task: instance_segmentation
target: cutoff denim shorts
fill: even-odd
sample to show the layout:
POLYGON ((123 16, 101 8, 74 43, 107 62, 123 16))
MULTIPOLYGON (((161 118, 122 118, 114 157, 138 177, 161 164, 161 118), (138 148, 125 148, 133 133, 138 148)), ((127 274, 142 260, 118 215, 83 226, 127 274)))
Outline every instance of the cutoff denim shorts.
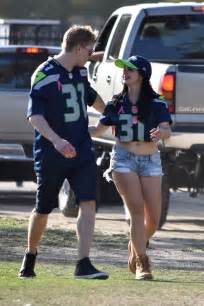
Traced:
POLYGON ((114 146, 112 151, 111 154, 110 165, 109 170, 108 168, 104 174, 104 176, 109 182, 111 179, 110 175, 112 171, 120 172, 122 173, 135 172, 139 177, 146 176, 161 176, 162 174, 162 170, 160 154, 159 152, 149 155, 137 155, 128 151, 123 148, 119 146, 114 146))

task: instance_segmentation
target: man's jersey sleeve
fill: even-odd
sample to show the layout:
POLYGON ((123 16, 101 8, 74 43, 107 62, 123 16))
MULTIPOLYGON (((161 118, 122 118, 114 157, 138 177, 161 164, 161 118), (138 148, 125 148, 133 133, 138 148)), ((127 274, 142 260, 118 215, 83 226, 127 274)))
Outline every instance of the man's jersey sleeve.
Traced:
POLYGON ((153 101, 155 102, 155 113, 157 124, 159 124, 163 122, 169 122, 169 124, 172 124, 172 120, 167 106, 167 103, 163 100, 158 99, 158 100, 153 101))
POLYGON ((91 86, 88 80, 87 81, 87 96, 88 94, 87 100, 87 104, 90 106, 92 106, 94 103, 98 94, 97 93, 91 86))
POLYGON ((82 82, 84 83, 85 87, 85 97, 86 105, 91 106, 93 105, 98 95, 96 91, 92 88, 88 79, 88 75, 87 68, 85 67, 80 67, 79 70, 79 74, 81 79, 82 77, 82 82))
POLYGON ((46 71, 39 69, 41 66, 35 71, 31 78, 31 87, 29 100, 28 105, 27 114, 27 118, 28 118, 34 115, 43 115, 44 117, 45 111, 45 103, 47 102, 47 98, 49 95, 49 87, 51 83, 56 82, 59 78, 59 74, 52 74, 50 75, 46 73, 46 71))
POLYGON ((110 102, 108 102, 105 108, 103 113, 100 118, 100 123, 106 126, 110 126, 117 125, 119 118, 116 109, 115 105, 114 105, 111 100, 110 102))

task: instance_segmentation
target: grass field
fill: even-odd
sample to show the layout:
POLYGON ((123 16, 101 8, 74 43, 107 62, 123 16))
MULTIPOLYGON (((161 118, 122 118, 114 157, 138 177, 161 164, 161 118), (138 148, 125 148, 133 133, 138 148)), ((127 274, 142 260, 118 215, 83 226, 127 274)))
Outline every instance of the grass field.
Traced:
MULTIPOLYGON (((125 264, 111 263, 96 263, 99 268, 108 272, 111 277, 107 280, 75 280, 73 277, 74 266, 73 261, 67 262, 66 264, 61 261, 59 264, 46 262, 39 259, 36 267, 37 279, 21 280, 17 278, 18 271, 20 266, 20 257, 12 258, 8 261, 1 254, 9 253, 9 248, 20 246, 23 252, 23 245, 25 241, 27 221, 10 218, 0 218, 0 235, 1 239, 0 244, 0 306, 10 306, 17 305, 32 306, 37 305, 41 306, 54 305, 58 305, 62 306, 69 305, 81 305, 85 306, 92 305, 125 305, 138 305, 143 306, 160 305, 164 306, 173 305, 185 305, 204 306, 204 275, 198 271, 189 271, 170 269, 166 270, 157 268, 154 272, 154 281, 136 281, 133 274, 129 273, 125 264)), ((58 249, 59 253, 62 247, 76 247, 76 240, 74 232, 66 232, 62 230, 48 230, 43 238, 42 245, 52 250, 53 247, 58 249)), ((100 233, 96 233, 95 237, 99 248, 106 247, 107 251, 111 248, 124 250, 127 246, 127 239, 126 235, 113 235, 108 237, 100 233)))
POLYGON ((167 305, 203 305, 204 299, 203 289, 204 285, 201 274, 197 272, 191 272, 168 270, 158 270, 154 272, 155 280, 151 281, 138 281, 134 280, 134 276, 127 272, 126 267, 122 267, 110 265, 103 266, 99 265, 100 269, 104 269, 110 273, 110 277, 107 281, 99 280, 74 280, 72 275, 74 267, 69 265, 38 264, 36 270, 38 277, 34 279, 26 280, 21 280, 16 277, 20 263, 12 262, 0 262, 1 277, 0 284, 0 306, 27 305, 38 305, 42 306, 51 305, 81 305, 85 306, 92 305, 167 305))

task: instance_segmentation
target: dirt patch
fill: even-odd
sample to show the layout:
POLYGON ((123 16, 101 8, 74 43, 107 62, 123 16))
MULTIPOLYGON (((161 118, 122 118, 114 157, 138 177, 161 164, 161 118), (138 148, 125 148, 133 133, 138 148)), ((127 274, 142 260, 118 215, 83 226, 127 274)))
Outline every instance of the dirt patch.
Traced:
MULTIPOLYGON (((172 192, 170 200, 170 209, 167 222, 160 231, 156 232, 150 243, 149 255, 154 266, 188 270, 204 270, 204 218, 203 214, 204 206, 204 196, 202 195, 195 199, 190 198, 187 193, 177 192, 172 192)), ((95 234, 95 240, 91 252, 91 256, 95 261, 102 262, 120 264, 126 265, 127 261, 128 226, 124 219, 124 212, 122 206, 106 206, 99 207, 96 217, 95 234)), ((10 217, 21 219, 28 221, 29 216, 35 201, 35 187, 31 184, 25 185, 23 190, 14 188, 14 192, 10 192, 12 186, 4 184, 0 198, 0 217, 10 217)), ((64 245, 60 245, 60 249, 55 246, 41 244, 39 251, 39 259, 55 261, 75 261, 77 252, 76 247, 76 243, 69 243, 69 240, 64 245)), ((50 216, 48 226, 48 230, 52 231, 57 230, 67 231, 65 234, 65 240, 69 238, 69 232, 72 231, 73 239, 76 239, 74 233, 76 226, 76 218, 66 218, 58 211, 54 211, 50 216)), ((2 238, 0 241, 0 259, 17 258, 21 260, 26 241, 26 232, 22 232, 22 240, 16 246, 2 244, 2 238)))
MULTIPOLYGON (((179 219, 172 216, 164 226, 162 230, 156 232, 150 243, 150 247, 148 250, 153 266, 165 268, 189 270, 195 270, 204 271, 204 241, 203 239, 204 231, 203 227, 204 223, 204 219, 179 219)), ((123 207, 104 207, 100 208, 96 216, 95 239, 91 252, 91 257, 97 262, 121 264, 127 265, 127 257, 128 227, 124 219, 123 207)), ((71 230, 73 237, 76 226, 76 218, 65 218, 58 210, 49 216, 48 231, 54 231, 56 230, 67 231, 67 237, 68 241, 64 247, 60 244, 60 248, 47 244, 42 244, 39 250, 39 260, 58 262, 69 262, 75 261, 77 256, 76 243, 69 243, 69 238, 68 234, 71 230)), ((1 243, 1 259, 21 259, 24 249, 23 245, 7 245, 1 243)), ((10 216, 13 218, 28 220, 29 215, 29 211, 7 212, 3 211, 0 215, 6 217, 10 216)), ((22 235, 26 235, 25 231, 22 235)))

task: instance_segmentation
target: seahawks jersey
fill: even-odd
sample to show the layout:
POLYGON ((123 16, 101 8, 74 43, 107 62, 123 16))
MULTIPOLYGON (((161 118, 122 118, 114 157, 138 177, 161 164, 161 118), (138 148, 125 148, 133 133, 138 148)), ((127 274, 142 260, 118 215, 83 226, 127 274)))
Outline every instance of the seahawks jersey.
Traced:
MULTIPOLYGON (((69 141, 75 148, 78 153, 82 147, 87 147, 88 151, 91 146, 91 140, 88 131, 88 126, 87 105, 91 106, 95 101, 97 94, 93 88, 90 85, 87 78, 87 71, 85 67, 75 67, 71 72, 67 71, 64 67, 53 58, 50 58, 38 67, 31 78, 31 86, 30 97, 28 106, 27 117, 35 115, 42 115, 47 121, 52 129, 61 137, 69 141)), ((44 154, 55 150, 52 144, 37 131, 35 131, 35 142, 34 146, 35 160, 37 163, 42 157, 42 149, 44 154)))
POLYGON ((140 141, 150 141, 150 130, 157 127, 161 122, 167 122, 171 123, 171 119, 165 101, 157 98, 152 101, 149 114, 142 122, 138 118, 138 109, 137 105, 133 105, 129 100, 127 94, 125 94, 116 101, 108 103, 101 118, 100 117, 100 122, 105 125, 115 126, 115 135, 119 140, 123 142, 140 141))

